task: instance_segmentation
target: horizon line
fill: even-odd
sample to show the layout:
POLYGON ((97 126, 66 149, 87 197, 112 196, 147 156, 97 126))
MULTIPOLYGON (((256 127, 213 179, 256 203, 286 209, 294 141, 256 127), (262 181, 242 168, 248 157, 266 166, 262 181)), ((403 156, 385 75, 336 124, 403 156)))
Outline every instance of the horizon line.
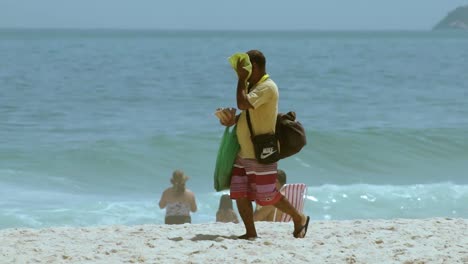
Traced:
POLYGON ((425 32, 432 31, 432 28, 428 29, 401 29, 397 28, 367 29, 311 29, 304 28, 296 29, 228 29, 214 29, 206 28, 202 29, 188 28, 162 28, 128 27, 4 27, 0 26, 0 30, 72 30, 102 30, 129 31, 162 31, 166 32, 170 31, 179 32, 244 32, 425 32))

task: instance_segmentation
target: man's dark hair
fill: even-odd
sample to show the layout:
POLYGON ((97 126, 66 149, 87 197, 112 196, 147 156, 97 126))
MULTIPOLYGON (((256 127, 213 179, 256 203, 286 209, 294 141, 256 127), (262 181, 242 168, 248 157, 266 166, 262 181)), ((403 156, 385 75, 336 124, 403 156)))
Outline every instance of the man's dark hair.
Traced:
POLYGON ((264 69, 265 69, 266 63, 266 59, 262 52, 261 52, 258 50, 251 50, 247 52, 247 53, 252 64, 256 64, 259 68, 264 69))
POLYGON ((286 184, 287 179, 285 178, 287 178, 286 174, 283 170, 279 169, 277 171, 277 178, 278 182, 282 185, 286 184))

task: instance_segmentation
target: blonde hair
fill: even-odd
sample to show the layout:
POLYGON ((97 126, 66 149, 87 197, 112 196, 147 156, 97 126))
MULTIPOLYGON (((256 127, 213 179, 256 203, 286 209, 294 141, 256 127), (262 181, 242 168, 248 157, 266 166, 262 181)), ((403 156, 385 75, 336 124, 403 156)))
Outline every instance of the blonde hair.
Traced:
POLYGON ((172 183, 184 183, 190 178, 181 170, 175 170, 172 175, 171 182, 172 183))

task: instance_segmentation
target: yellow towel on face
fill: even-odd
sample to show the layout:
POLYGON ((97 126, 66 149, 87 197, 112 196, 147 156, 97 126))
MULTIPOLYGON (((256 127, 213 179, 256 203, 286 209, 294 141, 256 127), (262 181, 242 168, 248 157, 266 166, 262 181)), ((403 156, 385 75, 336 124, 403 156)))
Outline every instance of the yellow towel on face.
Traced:
POLYGON ((248 71, 248 74, 247 79, 250 77, 252 69, 252 65, 250 61, 249 57, 247 53, 236 53, 234 54, 228 58, 228 60, 235 72, 237 69, 237 65, 240 59, 244 69, 248 71))

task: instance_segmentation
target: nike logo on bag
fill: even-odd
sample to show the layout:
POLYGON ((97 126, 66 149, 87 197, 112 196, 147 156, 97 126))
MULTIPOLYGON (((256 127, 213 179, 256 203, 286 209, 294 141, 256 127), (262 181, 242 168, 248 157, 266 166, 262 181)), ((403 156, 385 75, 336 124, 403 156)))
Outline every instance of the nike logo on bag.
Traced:
POLYGON ((265 159, 272 155, 277 151, 272 149, 273 148, 269 148, 267 149, 263 149, 263 151, 261 155, 260 156, 261 159, 265 159))

